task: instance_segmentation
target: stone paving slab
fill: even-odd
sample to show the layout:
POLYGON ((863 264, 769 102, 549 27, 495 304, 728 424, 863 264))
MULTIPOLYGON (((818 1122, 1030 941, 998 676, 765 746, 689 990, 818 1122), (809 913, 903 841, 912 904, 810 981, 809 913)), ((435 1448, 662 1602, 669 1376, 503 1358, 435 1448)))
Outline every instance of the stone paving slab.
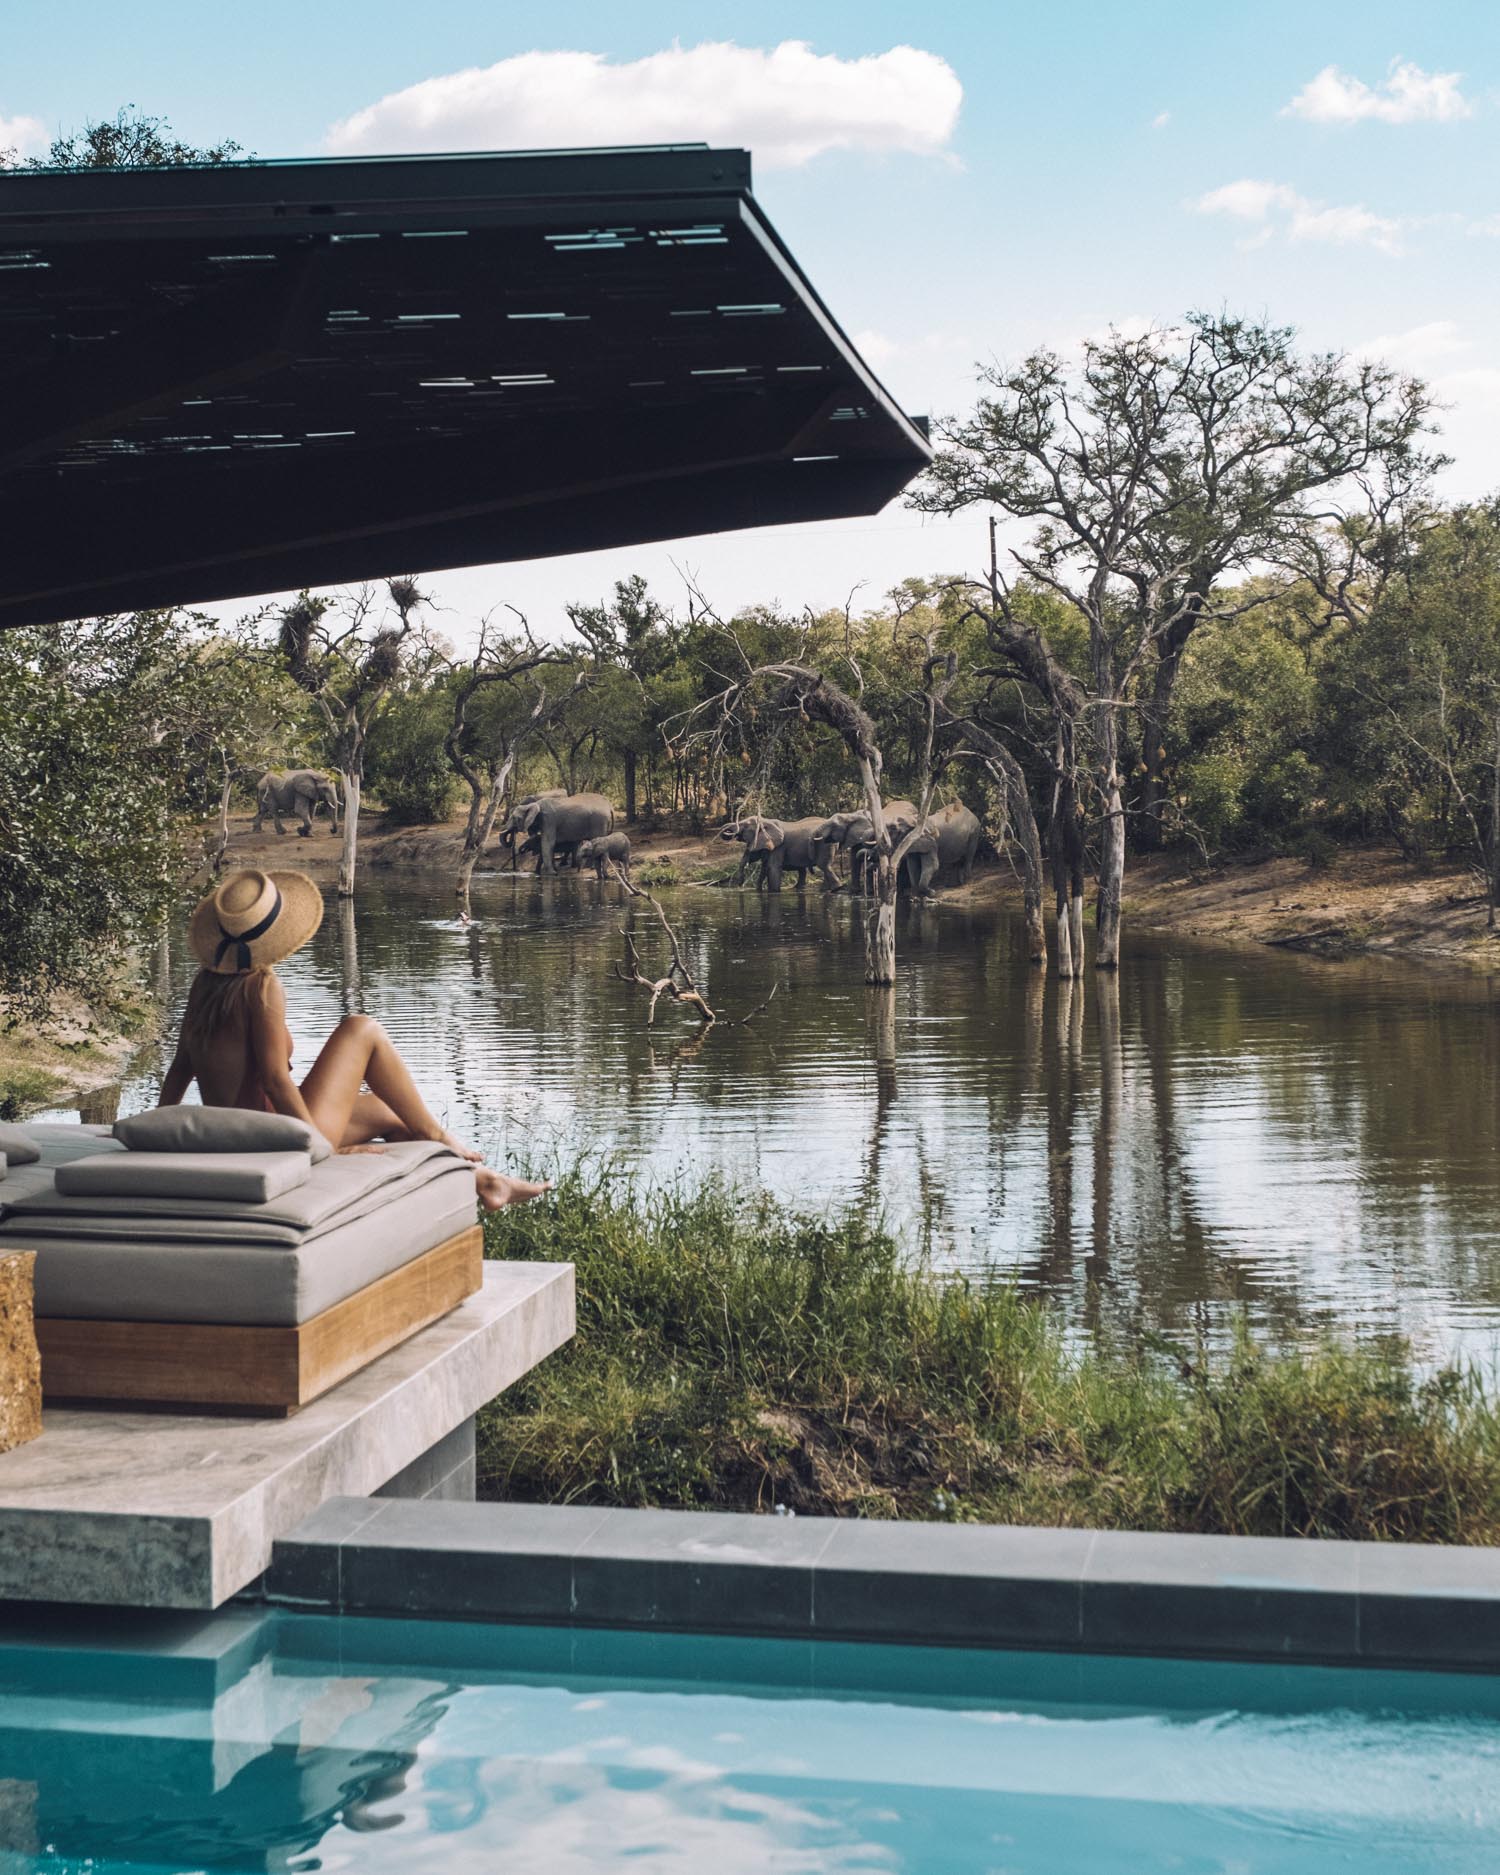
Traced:
POLYGON ((522 1505, 336 1500, 276 1545, 265 1592, 283 1605, 336 1613, 381 1614, 905 1644, 1500 1671, 1500 1550, 1247 1538, 1229 1538, 522 1505))
POLYGON ((290 1418, 275 1420, 237 1416, 60 1408, 45 1411, 42 1437, 0 1457, 0 1599, 191 1609, 215 1608, 267 1569, 274 1541, 334 1496, 367 1496, 414 1462, 570 1337, 574 1328, 573 1271, 568 1264, 490 1263, 480 1293, 290 1418))

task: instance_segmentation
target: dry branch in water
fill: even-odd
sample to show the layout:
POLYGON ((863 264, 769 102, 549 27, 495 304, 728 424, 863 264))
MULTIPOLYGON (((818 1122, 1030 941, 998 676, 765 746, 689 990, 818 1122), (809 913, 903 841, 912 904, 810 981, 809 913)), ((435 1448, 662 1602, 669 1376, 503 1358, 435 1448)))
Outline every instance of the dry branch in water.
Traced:
MULTIPOLYGON (((667 975, 657 978, 648 977, 642 970, 640 957, 630 933, 622 927, 624 961, 612 965, 612 974, 620 981, 640 988, 649 994, 647 1028, 652 1027, 659 999, 667 993, 674 1002, 687 1004, 694 1008, 705 1031, 721 1021, 698 986, 684 957, 678 939, 658 899, 649 891, 632 883, 614 863, 610 861, 609 872, 631 897, 645 900, 652 908, 668 940, 673 956, 667 975)), ((726 1027, 745 1026, 767 1007, 775 996, 778 985, 773 985, 771 992, 761 1003, 741 1017, 723 1022, 726 1027)))

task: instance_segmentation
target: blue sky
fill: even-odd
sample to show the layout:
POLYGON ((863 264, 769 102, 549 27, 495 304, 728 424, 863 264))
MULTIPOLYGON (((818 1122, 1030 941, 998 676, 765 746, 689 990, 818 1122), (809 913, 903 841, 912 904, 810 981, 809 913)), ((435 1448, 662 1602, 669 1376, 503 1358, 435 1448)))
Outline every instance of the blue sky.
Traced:
MULTIPOLYGON (((954 412, 972 399, 973 361, 1219 304, 1298 326, 1310 346, 1375 350, 1431 378, 1447 401, 1448 492, 1461 497, 1500 488, 1500 162, 1500 6, 1467 0, 1435 4, 1125 4, 893 3, 766 5, 551 4, 296 5, 277 0, 231 9, 149 0, 133 5, 6 0, 0 142, 34 139, 131 101, 196 141, 232 136, 262 157, 411 146, 420 120, 433 148, 588 141, 579 124, 610 122, 612 136, 686 135, 701 108, 705 137, 747 143, 757 155, 756 193, 819 289, 898 398, 913 412, 954 412), (598 54, 598 67, 503 64, 529 52, 598 54), (500 66, 481 81, 398 97, 418 83, 500 66), (752 56, 800 40, 826 65, 752 56), (732 41, 742 53, 712 64, 693 49, 732 41), (638 65, 678 46, 686 59, 638 65)), ((433 586, 458 616, 510 600, 551 631, 567 598, 593 596, 636 567, 675 598, 674 561, 691 563, 717 602, 832 603, 862 580, 871 599, 900 575, 977 565, 983 523, 933 524, 895 506, 878 519, 434 576, 433 586)))

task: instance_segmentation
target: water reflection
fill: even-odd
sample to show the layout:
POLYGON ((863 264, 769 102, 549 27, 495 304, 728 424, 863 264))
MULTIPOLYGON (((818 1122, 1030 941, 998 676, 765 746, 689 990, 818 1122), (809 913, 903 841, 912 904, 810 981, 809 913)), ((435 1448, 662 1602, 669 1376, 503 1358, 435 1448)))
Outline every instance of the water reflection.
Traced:
MULTIPOLYGON (((1055 1298, 1079 1329, 1218 1331, 1234 1304, 1283 1337, 1317 1324, 1411 1332, 1428 1351, 1461 1345, 1487 1359, 1500 1324, 1500 1174, 1494 1142, 1500 1062, 1492 987, 1369 961, 1332 965, 1270 952, 1224 952, 1136 940, 1119 979, 1045 980, 1026 967, 1018 918, 938 904, 902 908, 900 983, 871 992, 861 982, 864 908, 837 896, 682 890, 671 909, 689 963, 716 1007, 736 1016, 778 992, 752 1024, 701 1034, 687 1012, 663 1006, 648 1033, 644 997, 611 976, 623 926, 633 934, 645 971, 665 970, 669 952, 651 911, 606 884, 520 875, 476 879, 472 925, 452 918, 443 882, 376 886, 330 913, 314 944, 283 968, 301 1065, 344 1011, 363 1007, 391 1028, 445 1118, 512 1160, 539 1167, 579 1149, 610 1150, 656 1174, 709 1166, 783 1192, 800 1205, 876 1203, 940 1264, 1003 1271, 1055 1298)), ((152 1100, 161 1063, 148 1060, 123 1088, 127 1110, 152 1100)), ((166 967, 179 1005, 191 968, 175 947, 166 967)))

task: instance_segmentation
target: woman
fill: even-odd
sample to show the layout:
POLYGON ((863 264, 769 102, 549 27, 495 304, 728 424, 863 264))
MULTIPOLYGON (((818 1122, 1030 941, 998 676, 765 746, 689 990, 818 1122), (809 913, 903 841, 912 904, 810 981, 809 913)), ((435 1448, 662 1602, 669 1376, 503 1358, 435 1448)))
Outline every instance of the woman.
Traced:
POLYGON ((309 1122, 341 1152, 379 1151, 373 1140, 437 1139, 474 1164, 478 1199, 489 1210, 539 1196, 551 1186, 513 1178, 482 1165, 481 1156, 440 1126, 425 1105, 403 1061, 380 1024, 365 1015, 347 1016, 340 1022, 299 1087, 291 1074, 293 1039, 287 1027, 285 995, 273 966, 309 941, 322 922, 323 902, 318 886, 302 873, 243 870, 234 873, 196 907, 189 924, 189 943, 201 966, 189 993, 176 1053, 162 1085, 160 1105, 177 1105, 196 1078, 204 1104, 272 1111, 309 1122))

